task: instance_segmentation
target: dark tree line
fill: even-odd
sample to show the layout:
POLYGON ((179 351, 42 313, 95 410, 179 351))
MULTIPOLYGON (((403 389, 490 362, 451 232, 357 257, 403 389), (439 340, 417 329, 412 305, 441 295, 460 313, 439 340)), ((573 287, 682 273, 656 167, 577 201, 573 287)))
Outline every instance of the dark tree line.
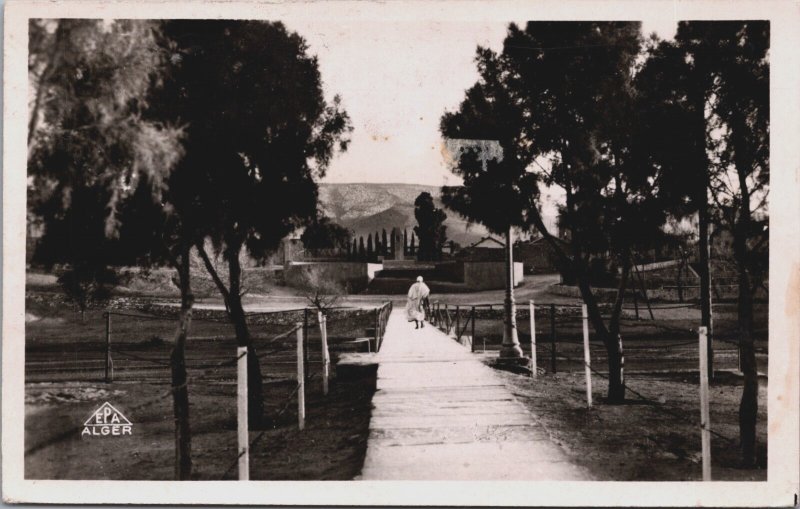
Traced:
POLYGON ((336 150, 346 150, 351 123, 336 98, 330 103, 324 99, 317 60, 307 52, 305 40, 279 23, 227 21, 115 21, 106 29, 99 20, 31 21, 29 70, 35 94, 30 116, 28 140, 31 210, 44 224, 44 235, 36 258, 88 273, 135 258, 143 263, 166 264, 176 269, 175 282, 181 293, 181 307, 171 356, 173 395, 176 424, 176 478, 187 479, 191 474, 188 391, 184 353, 193 304, 190 257, 193 250, 199 255, 221 293, 239 345, 249 348, 249 414, 253 427, 263 423, 261 372, 243 308, 241 255, 245 252, 257 260, 267 257, 286 234, 317 219, 317 180, 323 176, 336 150), (217 271, 213 258, 224 260, 224 272, 217 271))
POLYGON ((768 190, 768 72, 769 22, 681 22, 675 41, 644 40, 637 22, 528 22, 524 27, 511 23, 501 52, 479 47, 475 56, 480 79, 468 92, 458 109, 442 116, 441 131, 446 138, 468 140, 497 140, 503 157, 487 160, 475 149, 461 151, 452 168, 464 181, 464 186, 442 189, 445 206, 499 234, 514 226, 540 233, 549 245, 565 278, 575 280, 588 310, 590 323, 607 349, 609 368, 609 402, 623 402, 625 393, 620 315, 636 254, 652 248, 662 226, 673 217, 698 216, 702 324, 710 327, 709 227, 713 221, 732 232, 739 277, 739 329, 745 381, 740 410, 740 429, 744 464, 753 464, 758 387, 752 337, 752 292, 765 275, 762 252, 766 249, 766 201, 768 190), (591 278, 593 264, 608 257, 619 270, 617 294, 610 317, 601 315, 591 278), (547 229, 541 216, 540 185, 560 188, 566 197, 559 214, 562 239, 547 229))

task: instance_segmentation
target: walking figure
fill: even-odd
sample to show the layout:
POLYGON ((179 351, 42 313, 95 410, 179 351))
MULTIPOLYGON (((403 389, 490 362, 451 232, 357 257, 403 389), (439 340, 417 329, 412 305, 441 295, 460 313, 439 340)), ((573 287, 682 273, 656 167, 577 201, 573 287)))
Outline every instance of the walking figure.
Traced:
POLYGON ((408 322, 415 321, 415 330, 424 327, 425 314, 423 308, 423 303, 430 294, 430 289, 423 281, 422 276, 418 276, 415 283, 409 288, 408 297, 406 308, 408 322))

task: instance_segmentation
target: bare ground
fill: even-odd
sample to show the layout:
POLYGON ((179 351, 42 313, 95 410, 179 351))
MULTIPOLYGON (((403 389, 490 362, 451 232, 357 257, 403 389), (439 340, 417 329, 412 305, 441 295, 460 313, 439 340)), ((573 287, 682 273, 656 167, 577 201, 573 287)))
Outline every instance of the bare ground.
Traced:
MULTIPOLYGON (((25 478, 30 479, 173 480, 174 451, 171 397, 157 398, 169 392, 166 384, 117 383, 109 384, 61 383, 57 384, 29 384, 26 388, 25 478), (109 401, 133 423, 133 436, 81 437, 82 424, 103 401, 109 401)), ((309 385, 306 395, 306 429, 298 430, 295 398, 286 399, 292 389, 288 384, 266 385, 267 414, 272 417, 266 430, 251 450, 251 478, 259 480, 348 480, 359 474, 364 460, 375 377, 333 382, 329 395, 324 398, 318 381, 309 385), (279 417, 274 417, 285 407, 286 411, 279 417)), ((190 387, 193 465, 195 480, 236 479, 236 449, 235 385, 207 384, 190 387)), ((254 441, 261 433, 253 429, 249 437, 254 441)))
MULTIPOLYGON (((593 379, 594 408, 587 408, 583 373, 540 374, 535 380, 528 376, 499 371, 504 382, 535 415, 548 431, 552 438, 566 450, 574 463, 586 467, 601 480, 628 481, 682 481, 701 480, 698 377, 696 373, 663 374, 628 377, 627 385, 653 401, 646 402, 629 393, 626 405, 610 405, 605 402, 607 384, 599 377, 593 379)), ((712 435, 712 479, 717 480, 742 481, 766 481, 767 420, 766 380, 760 379, 758 437, 758 469, 739 468, 738 427, 738 407, 741 394, 741 379, 732 373, 721 372, 710 387, 711 429, 733 441, 712 435)))

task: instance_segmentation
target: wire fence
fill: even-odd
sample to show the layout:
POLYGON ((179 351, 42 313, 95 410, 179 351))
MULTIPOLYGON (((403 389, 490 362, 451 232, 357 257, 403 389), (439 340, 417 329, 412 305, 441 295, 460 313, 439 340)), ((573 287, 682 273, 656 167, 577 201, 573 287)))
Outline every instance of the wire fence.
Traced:
MULTIPOLYGON (((25 382, 74 382, 123 381, 158 382, 170 380, 170 357, 178 316, 143 312, 106 311, 100 320, 69 324, 59 323, 58 327, 42 326, 29 332, 26 341, 25 382)), ((250 335, 259 357, 264 359, 267 376, 281 376, 283 366, 293 362, 285 356, 291 351, 290 339, 279 335, 302 322, 309 341, 307 345, 308 361, 320 362, 318 310, 310 308, 247 314, 247 321, 250 335)), ((225 316, 213 317, 207 315, 201 317, 193 316, 186 348, 186 364, 190 377, 212 369, 220 380, 230 380, 235 374, 234 366, 217 366, 230 357, 231 348, 237 343, 234 328, 225 316)), ((392 303, 386 303, 378 307, 339 307, 326 309, 330 349, 333 353, 348 351, 376 351, 380 346, 392 303)))
MULTIPOLYGON (((648 404, 659 413, 703 430, 733 446, 738 445, 738 440, 704 424, 683 409, 674 408, 648 395, 648 376, 636 377, 632 385, 630 374, 646 375, 681 372, 697 372, 701 358, 699 350, 699 317, 685 313, 697 310, 697 306, 690 304, 656 306, 650 320, 642 320, 637 312, 633 317, 625 307, 620 320, 620 332, 623 339, 624 390, 626 395, 648 404)), ((516 330, 523 353, 530 358, 533 346, 531 324, 535 325, 537 371, 579 373, 587 369, 593 375, 609 381, 607 348, 589 327, 588 351, 590 362, 585 361, 584 322, 581 305, 539 304, 526 303, 517 309, 516 330)), ((496 304, 457 305, 435 302, 429 307, 428 316, 432 323, 445 333, 474 352, 486 353, 499 350, 503 341, 505 324, 504 306, 496 304)), ((722 322, 712 344, 713 364, 717 370, 741 371, 739 344, 733 337, 731 324, 722 322)), ((766 333, 756 340, 757 365, 767 372, 768 348, 766 333)), ((610 316, 610 306, 600 306, 606 325, 610 316)), ((653 439, 654 443, 668 452, 669 446, 653 439)))
MULTIPOLYGON (((171 354, 178 317, 156 312, 126 312, 109 310, 86 324, 59 324, 60 335, 47 326, 32 330, 30 340, 26 340, 26 383, 80 384, 92 388, 117 387, 104 382, 133 383, 139 400, 124 409, 128 414, 136 414, 171 397, 173 393, 188 386, 191 400, 213 401, 214 411, 236 419, 237 369, 236 338, 232 324, 223 316, 193 317, 185 348, 186 384, 164 390, 160 387, 171 383, 171 354)), ((324 355, 318 310, 309 307, 262 313, 249 313, 246 318, 253 352, 258 360, 262 377, 266 427, 251 442, 256 445, 270 429, 286 424, 303 385, 323 377, 324 355), (298 334, 303 347, 298 349, 298 334), (302 384, 297 375, 302 372, 302 384)), ((380 348, 392 304, 388 302, 376 307, 338 307, 325 310, 328 360, 345 352, 376 351, 380 348)), ((33 444, 26 443, 26 456, 67 440, 80 439, 83 426, 68 427, 33 444)), ((229 478, 230 467, 212 478, 229 478)), ((172 433, 163 437, 172 442, 172 433)))
MULTIPOLYGON (((699 324, 699 307, 691 304, 658 306, 653 308, 655 319, 636 319, 627 307, 622 310, 620 329, 625 353, 626 371, 630 373, 654 373, 688 371, 696 371, 698 364, 697 337, 699 324)), ((551 372, 566 371, 575 372, 583 370, 583 362, 569 359, 582 359, 583 341, 581 305, 536 303, 534 307, 538 364, 551 372)), ((495 352, 501 349, 504 332, 504 304, 451 304, 435 301, 429 305, 428 320, 474 352, 495 352)), ((735 371, 740 369, 740 353, 736 329, 730 316, 719 313, 720 317, 726 319, 717 321, 712 341, 714 369, 735 371)), ((516 306, 516 330, 522 350, 530 357, 531 342, 530 305, 526 302, 516 306)), ((589 340, 591 355, 599 367, 608 363, 606 347, 590 326, 589 340)), ((768 366, 768 344, 766 330, 755 338, 758 369, 766 373, 768 366)), ((600 310, 607 325, 610 317, 611 305, 601 305, 600 310)))

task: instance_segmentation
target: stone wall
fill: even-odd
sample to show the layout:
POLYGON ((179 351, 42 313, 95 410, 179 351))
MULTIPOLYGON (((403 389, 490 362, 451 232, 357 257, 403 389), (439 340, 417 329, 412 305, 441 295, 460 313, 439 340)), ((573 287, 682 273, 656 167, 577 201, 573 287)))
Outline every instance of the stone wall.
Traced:
MULTIPOLYGON (((463 261, 465 262, 458 262, 463 264, 463 283, 471 290, 476 291, 480 290, 501 289, 505 287, 505 263, 501 262, 485 262, 463 261)), ((515 286, 518 286, 524 279, 522 262, 514 262, 514 276, 515 286)))
POLYGON ((382 264, 378 264, 358 262, 316 262, 312 263, 291 263, 285 267, 283 273, 284 281, 287 286, 298 288, 303 287, 304 275, 313 270, 321 270, 321 277, 338 282, 347 288, 349 293, 356 293, 365 289, 367 285, 374 277, 376 272, 382 269, 382 264))

